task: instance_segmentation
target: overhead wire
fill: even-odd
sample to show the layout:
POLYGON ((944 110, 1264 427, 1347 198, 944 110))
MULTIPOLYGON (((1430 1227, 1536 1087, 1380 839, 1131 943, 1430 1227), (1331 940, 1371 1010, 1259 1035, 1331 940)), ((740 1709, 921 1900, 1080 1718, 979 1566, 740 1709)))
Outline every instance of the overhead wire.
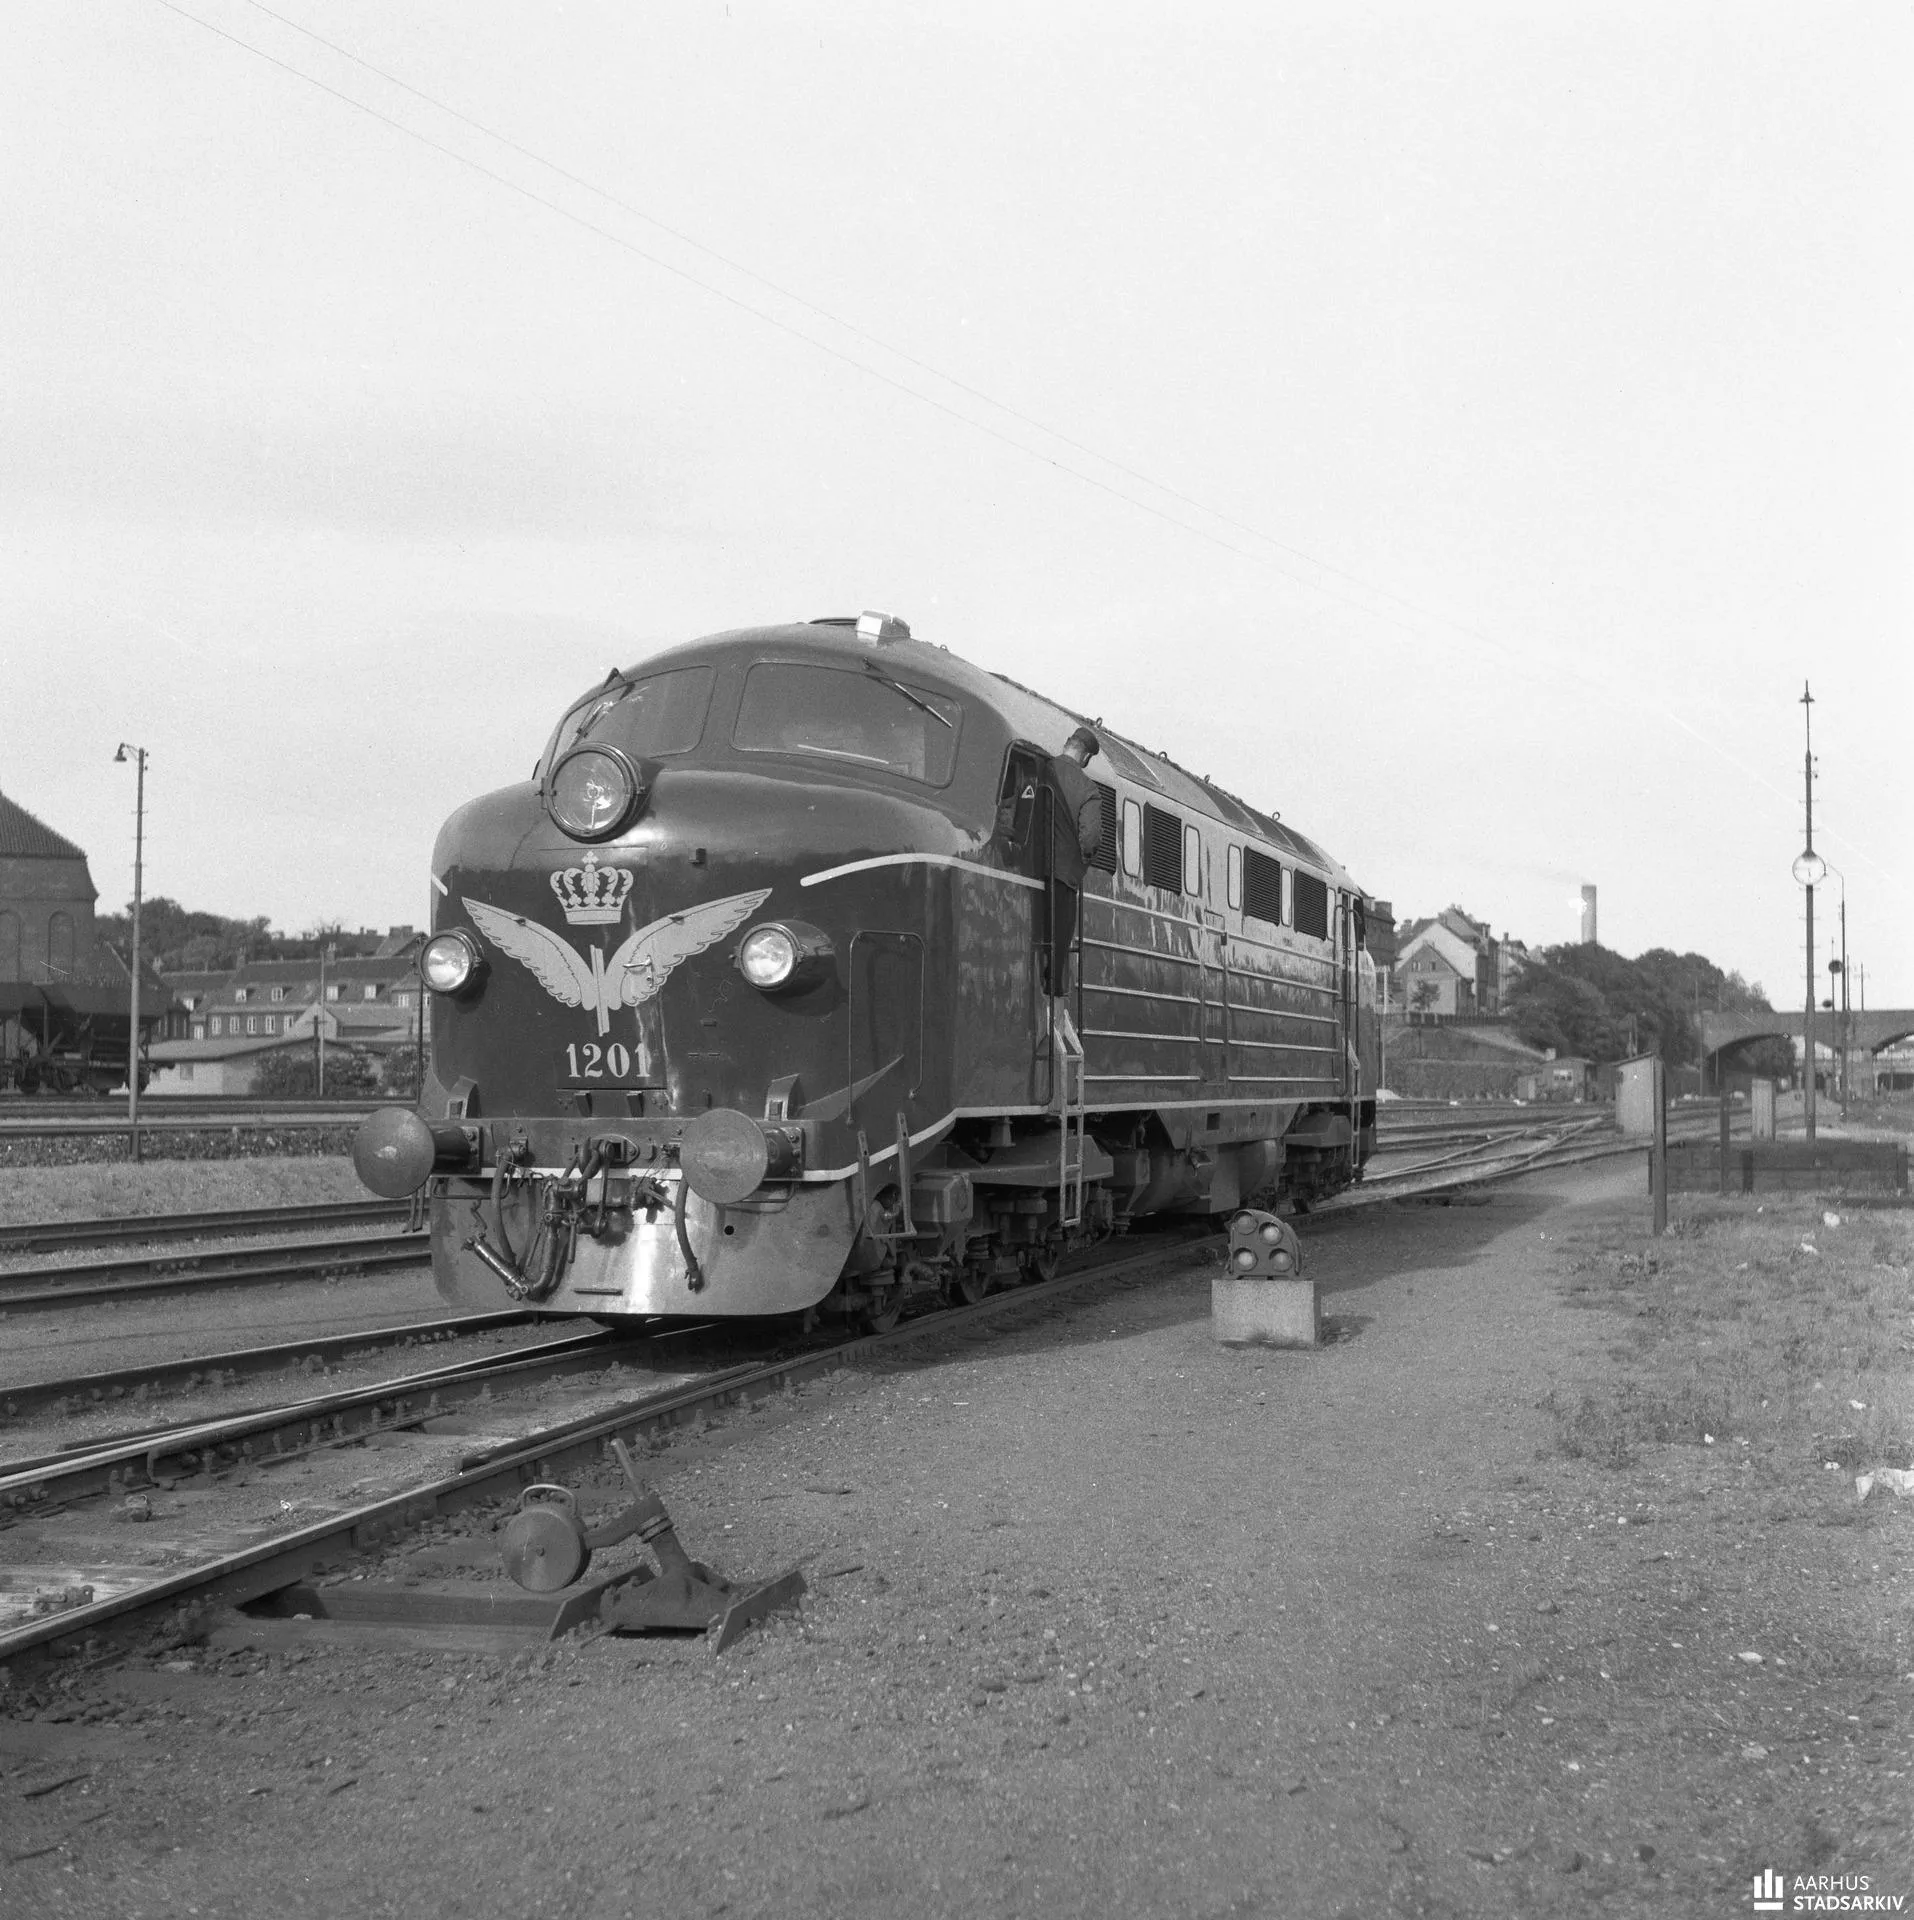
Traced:
MULTIPOLYGON (((1486 630, 1440 613, 1301 549, 1082 441, 816 303, 645 211, 616 192, 571 170, 260 0, 244 0, 256 11, 453 120, 826 323, 1029 429, 1302 565, 1357 589, 1361 599, 1240 544, 988 423, 755 304, 316 76, 172 0, 155 0, 164 9, 415 142, 879 383, 989 438, 1182 531, 1404 633, 1421 634, 1438 627, 1477 644, 1523 672, 1546 678, 1551 672, 1608 701, 1617 698, 1615 687, 1564 662, 1543 666, 1486 630), (1374 604, 1379 600, 1402 611, 1398 615, 1374 604)), ((1652 700, 1646 703, 1658 718, 1710 751, 1776 800, 1790 801, 1788 792, 1670 707, 1652 700)), ((1856 842, 1830 832, 1830 837, 1889 878, 1892 873, 1856 842)))

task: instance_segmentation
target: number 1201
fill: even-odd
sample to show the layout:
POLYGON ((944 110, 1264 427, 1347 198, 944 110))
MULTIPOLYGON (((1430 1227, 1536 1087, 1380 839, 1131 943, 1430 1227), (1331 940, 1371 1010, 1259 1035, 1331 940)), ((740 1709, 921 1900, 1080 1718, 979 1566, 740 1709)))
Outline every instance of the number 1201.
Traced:
POLYGON ((567 1078, 574 1080, 625 1079, 631 1074, 632 1055, 624 1045, 615 1043, 603 1048, 598 1043, 574 1044, 566 1045, 567 1078))

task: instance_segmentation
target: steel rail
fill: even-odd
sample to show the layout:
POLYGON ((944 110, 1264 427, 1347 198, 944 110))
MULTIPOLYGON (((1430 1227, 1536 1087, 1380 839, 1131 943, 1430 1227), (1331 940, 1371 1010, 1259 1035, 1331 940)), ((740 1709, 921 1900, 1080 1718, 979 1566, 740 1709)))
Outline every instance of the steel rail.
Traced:
POLYGON ((1460 1166, 1520 1143, 1525 1138, 1539 1139, 1543 1148, 1573 1139, 1579 1134, 1597 1130, 1601 1123, 1588 1122, 1581 1126, 1553 1129, 1527 1129, 1471 1138, 1453 1151, 1430 1160, 1417 1162, 1408 1167, 1380 1173, 1372 1177, 1379 1180, 1405 1177, 1453 1165, 1460 1166))
MULTIPOLYGON (((1217 1234, 1212 1231, 1114 1261, 1099 1261, 1057 1277, 915 1319, 889 1333, 856 1337, 644 1396, 465 1457, 454 1473, 169 1575, 133 1590, 59 1612, 0 1633, 0 1661, 148 1614, 189 1598, 200 1604, 241 1605, 299 1581, 319 1577, 341 1561, 383 1548, 443 1514, 494 1501, 513 1487, 548 1480, 598 1459, 612 1440, 667 1428, 694 1414, 767 1397, 827 1371, 864 1363, 912 1341, 939 1335, 1051 1300, 1095 1280, 1109 1280, 1164 1260, 1217 1234)), ((1644 1143, 1632 1139, 1566 1148, 1550 1141, 1528 1155, 1479 1167, 1448 1167, 1424 1176, 1418 1190, 1461 1189, 1538 1170, 1644 1151, 1644 1143)), ((1311 1209, 1318 1214, 1407 1197, 1400 1181, 1349 1191, 1311 1209)))
POLYGON ((405 1218, 405 1202, 367 1200, 268 1207, 0 1224, 0 1252, 36 1252, 72 1247, 149 1244, 166 1240, 233 1235, 266 1235, 311 1226, 325 1227, 381 1223, 405 1218))
MULTIPOLYGON (((272 1096, 153 1094, 148 1090, 147 1101, 156 1105, 161 1117, 193 1117, 215 1119, 289 1116, 308 1118, 338 1113, 369 1113, 379 1103, 362 1098, 276 1098, 272 1096)), ((124 1089, 112 1096, 55 1095, 43 1091, 33 1095, 11 1096, 0 1093, 0 1118, 27 1121, 112 1116, 124 1103, 124 1089)))
MULTIPOLYGON (((370 1114, 371 1107, 356 1107, 329 1114, 214 1115, 186 1116, 168 1113, 149 1119, 143 1112, 138 1129, 143 1134, 210 1132, 312 1131, 354 1126, 370 1114)), ((0 1139, 61 1138, 127 1135, 131 1130, 125 1117, 99 1118, 78 1116, 17 1118, 0 1114, 0 1139)))
POLYGON ((329 1362, 411 1342, 430 1343, 532 1323, 548 1317, 525 1309, 509 1309, 392 1326, 156 1362, 96 1373, 0 1387, 0 1419, 19 1420, 40 1412, 65 1413, 88 1411, 136 1398, 142 1391, 160 1392, 281 1371, 315 1360, 329 1362))
POLYGON ((531 1382, 604 1366, 606 1354, 644 1348, 645 1337, 594 1327, 530 1348, 474 1357, 272 1407, 169 1424, 83 1443, 77 1449, 0 1464, 0 1507, 21 1518, 106 1493, 126 1493, 223 1466, 262 1466, 437 1417, 513 1374, 531 1382))
POLYGON ((853 1337, 766 1362, 738 1366, 685 1386, 641 1395, 592 1415, 519 1437, 498 1449, 467 1457, 455 1473, 166 1576, 131 1591, 86 1603, 0 1633, 0 1662, 33 1649, 146 1615, 189 1597, 201 1603, 237 1605, 325 1572, 331 1563, 379 1548, 445 1512, 494 1500, 502 1493, 596 1459, 612 1439, 665 1428, 698 1413, 770 1395, 809 1378, 881 1356, 900 1346, 1050 1301, 1089 1283, 1148 1267, 1216 1234, 1182 1237, 1116 1261, 1099 1261, 1070 1273, 913 1319, 892 1332, 853 1337))
POLYGON ((204 1253, 161 1255, 72 1266, 19 1269, 0 1274, 0 1310, 69 1306, 89 1302, 236 1285, 250 1285, 352 1271, 365 1272, 423 1264, 431 1259, 429 1244, 418 1234, 398 1233, 285 1245, 211 1249, 204 1253))
POLYGON ((1462 1191, 1529 1172, 1644 1152, 1647 1144, 1639 1139, 1566 1146, 1553 1142, 1542 1144, 1527 1154, 1466 1166, 1449 1165, 1411 1169, 1366 1180, 1310 1207, 1311 1215, 1338 1212, 1439 1192, 1462 1191))

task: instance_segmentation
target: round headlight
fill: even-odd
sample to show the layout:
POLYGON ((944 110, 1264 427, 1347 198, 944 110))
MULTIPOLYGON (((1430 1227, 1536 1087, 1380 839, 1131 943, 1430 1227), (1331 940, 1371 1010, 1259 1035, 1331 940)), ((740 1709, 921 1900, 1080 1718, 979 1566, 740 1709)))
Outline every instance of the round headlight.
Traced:
POLYGON ((797 942, 785 928, 775 924, 760 927, 749 933, 741 944, 738 954, 738 965, 745 978, 753 985, 761 989, 775 988, 790 979, 798 963, 799 955, 797 942))
POLYGON ((434 937, 422 950, 419 961, 420 974, 429 988, 443 994, 455 993, 470 981, 479 963, 479 951, 468 934, 455 930, 434 937))
POLYGON ((566 833, 577 839, 600 840, 617 831, 629 819, 639 796, 639 782, 629 762, 614 748, 588 744, 566 755, 552 772, 548 802, 551 817, 566 833))

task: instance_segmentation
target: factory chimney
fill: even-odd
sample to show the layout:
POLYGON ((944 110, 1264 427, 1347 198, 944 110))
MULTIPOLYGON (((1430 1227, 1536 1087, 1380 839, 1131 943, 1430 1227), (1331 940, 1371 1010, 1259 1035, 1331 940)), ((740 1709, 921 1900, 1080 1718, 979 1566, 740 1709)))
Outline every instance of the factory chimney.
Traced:
POLYGON ((1598 944, 1597 921, 1597 889, 1595 885, 1586 884, 1581 887, 1581 921, 1580 944, 1598 944))

